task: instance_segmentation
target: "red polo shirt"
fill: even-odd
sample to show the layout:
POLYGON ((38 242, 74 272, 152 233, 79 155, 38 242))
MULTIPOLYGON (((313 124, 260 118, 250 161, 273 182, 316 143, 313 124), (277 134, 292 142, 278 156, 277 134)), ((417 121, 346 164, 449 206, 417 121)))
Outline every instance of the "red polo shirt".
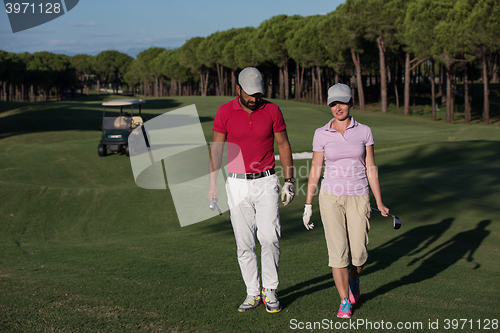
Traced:
POLYGON ((235 145, 228 144, 228 171, 234 173, 256 173, 261 172, 275 167, 274 152, 274 133, 283 131, 286 127, 282 113, 277 105, 262 99, 259 109, 249 114, 249 113, 242 109, 238 101, 238 96, 237 98, 221 106, 217 111, 214 122, 213 130, 226 135, 226 141, 235 145), (238 146, 244 163, 231 163, 231 161, 236 161, 239 154, 238 146))

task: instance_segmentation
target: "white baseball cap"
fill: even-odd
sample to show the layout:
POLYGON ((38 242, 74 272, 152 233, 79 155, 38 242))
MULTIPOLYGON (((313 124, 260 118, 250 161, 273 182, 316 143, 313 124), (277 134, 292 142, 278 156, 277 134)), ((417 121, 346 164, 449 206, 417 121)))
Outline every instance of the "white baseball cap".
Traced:
POLYGON ((252 95, 258 93, 263 93, 264 91, 263 79, 261 74, 257 68, 251 67, 247 67, 241 71, 238 78, 238 82, 243 89, 248 95, 252 95))
POLYGON ((348 103, 352 98, 352 92, 351 88, 347 85, 346 84, 338 83, 329 88, 328 92, 328 96, 327 105, 329 105, 333 102, 337 102, 348 103))

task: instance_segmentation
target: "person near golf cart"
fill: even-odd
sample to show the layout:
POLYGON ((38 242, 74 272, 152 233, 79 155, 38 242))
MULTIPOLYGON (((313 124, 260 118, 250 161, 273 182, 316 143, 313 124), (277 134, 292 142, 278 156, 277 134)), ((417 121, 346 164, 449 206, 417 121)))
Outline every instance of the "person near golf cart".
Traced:
POLYGON ((368 257, 367 251, 370 211, 369 185, 375 198, 378 208, 383 216, 388 216, 389 209, 383 204, 374 156, 374 141, 371 129, 367 126, 357 122, 349 114, 353 105, 352 92, 349 86, 340 83, 331 87, 328 92, 328 104, 334 117, 324 126, 317 129, 314 135, 312 164, 308 181, 307 193, 302 222, 309 231, 315 225, 311 222, 313 197, 316 192, 324 161, 325 168, 319 196, 320 215, 323 223, 329 258, 329 264, 341 301, 337 317, 349 319, 352 315, 352 305, 358 301, 360 295, 359 284, 359 276, 368 257))
POLYGON ((131 99, 118 99, 116 100, 106 101, 101 104, 104 106, 102 125, 102 138, 98 146, 98 156, 105 156, 108 150, 114 153, 123 152, 129 157, 128 138, 131 132, 137 127, 142 125, 143 123, 141 112, 141 105, 145 103, 145 100, 131 99), (118 117, 106 117, 106 106, 120 106, 120 113, 118 117), (133 105, 139 105, 139 115, 134 116, 133 105), (123 106, 130 106, 130 113, 123 110, 123 106))

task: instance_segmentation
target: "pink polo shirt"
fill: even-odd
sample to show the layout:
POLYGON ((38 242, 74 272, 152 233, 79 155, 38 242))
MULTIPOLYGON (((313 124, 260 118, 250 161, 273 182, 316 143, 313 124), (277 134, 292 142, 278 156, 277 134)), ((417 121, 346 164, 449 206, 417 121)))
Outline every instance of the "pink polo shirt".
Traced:
POLYGON ((275 167, 274 150, 274 133, 285 130, 286 127, 282 113, 277 105, 262 99, 261 104, 259 108, 250 114, 241 108, 237 98, 221 106, 217 111, 214 122, 213 130, 220 133, 226 134, 226 139, 228 143, 233 143, 236 145, 228 145, 228 171, 234 173, 258 173, 275 167), (236 161, 239 151, 234 147, 239 147, 243 159, 243 163, 231 163, 231 161, 236 161))
POLYGON ((313 139, 313 151, 318 152, 324 152, 325 168, 323 178, 321 185, 321 189, 330 193, 343 196, 362 196, 369 193, 365 161, 366 147, 374 144, 373 135, 371 129, 367 126, 356 122, 352 116, 351 121, 343 135, 332 128, 331 124, 334 119, 330 120, 326 125, 316 130, 313 139))

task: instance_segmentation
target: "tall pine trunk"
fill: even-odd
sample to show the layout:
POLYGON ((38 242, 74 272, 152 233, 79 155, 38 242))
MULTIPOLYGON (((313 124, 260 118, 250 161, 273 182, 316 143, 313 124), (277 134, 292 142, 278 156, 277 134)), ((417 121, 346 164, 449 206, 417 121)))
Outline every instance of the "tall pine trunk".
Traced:
POLYGON ((217 96, 221 96, 224 94, 223 91, 223 66, 222 66, 217 63, 216 64, 217 75, 216 94, 217 96))
POLYGON ((487 56, 485 52, 483 52, 482 63, 483 61, 483 75, 484 97, 483 117, 484 125, 488 125, 490 122, 490 107, 489 96, 490 90, 489 86, 488 67, 488 61, 487 56))
POLYGON ((207 96, 208 85, 208 81, 209 75, 208 71, 206 71, 200 70, 200 84, 201 96, 207 96))
POLYGON ((231 71, 231 96, 235 96, 237 95, 236 86, 236 80, 235 71, 233 68, 231 71))
POLYGON ((384 114, 388 111, 387 92, 387 79, 386 74, 385 53, 385 49, 384 40, 381 34, 377 39, 377 44, 379 49, 380 67, 380 77, 381 83, 380 87, 381 91, 381 110, 384 114))
POLYGON ((453 81, 452 74, 452 64, 450 59, 447 59, 446 64, 446 107, 446 123, 451 123, 453 120, 454 116, 453 112, 454 104, 452 100, 453 96, 453 89, 452 84, 453 86, 452 79, 453 81))
POLYGON ((284 59, 283 72, 284 88, 285 96, 285 100, 289 100, 290 87, 288 62, 288 57, 285 57, 284 59))
POLYGON ((316 99, 317 94, 316 93, 316 87, 317 89, 316 80, 316 74, 315 67, 312 67, 311 70, 311 85, 310 100, 311 104, 317 104, 316 99))
POLYGON ((365 110, 365 100, 364 96, 363 83, 361 71, 360 57, 358 52, 355 52, 352 47, 350 49, 353 62, 355 66, 357 74, 356 77, 357 81, 357 85, 359 104, 360 109, 363 111, 365 110))
POLYGON ((440 86, 441 94, 441 105, 445 105, 447 102, 446 98, 447 98, 446 86, 447 70, 446 66, 444 65, 445 64, 441 65, 440 86))
POLYGON ((265 77, 265 90, 266 98, 270 99, 271 98, 272 98, 273 89, 272 82, 272 72, 270 72, 268 76, 267 74, 265 77))
POLYGON ((170 83, 170 96, 177 96, 177 84, 175 80, 176 79, 171 78, 170 83))
POLYGON ((411 78, 412 82, 412 98, 413 102, 412 105, 415 106, 416 106, 416 95, 417 77, 417 71, 415 67, 413 70, 413 74, 411 78))
POLYGON ((285 99, 285 94, 284 77, 284 71, 282 66, 279 70, 279 92, 280 98, 281 100, 285 99))
POLYGON ((405 71, 404 76, 405 74, 404 81, 404 114, 409 116, 410 112, 410 71, 411 73, 410 66, 410 53, 406 53, 405 60, 405 71))
POLYGON ((302 68, 302 76, 301 73, 301 69, 299 64, 297 61, 296 66, 296 70, 295 89, 295 99, 298 103, 299 102, 301 101, 302 85, 302 80, 303 76, 304 68, 302 68))
POLYGON ((159 97, 159 80, 158 76, 155 76, 154 79, 154 97, 159 97))
POLYGON ((303 66, 301 70, 300 86, 301 92, 299 98, 299 100, 300 102, 304 95, 304 85, 305 69, 303 66))
POLYGON ((322 83, 321 70, 319 66, 316 67, 317 73, 317 84, 318 104, 323 104, 323 98, 322 87, 322 83))
POLYGON ((431 94, 432 114, 432 120, 436 120, 436 101, 435 82, 435 62, 433 58, 431 61, 431 94))
POLYGON ((469 90, 469 64, 467 63, 465 67, 464 76, 464 93, 465 113, 465 124, 469 124, 471 120, 471 104, 469 90))
POLYGON ((499 81, 498 70, 498 62, 499 52, 495 53, 492 63, 492 72, 491 76, 492 76, 491 82, 497 82, 499 81))
POLYGON ((227 71, 223 69, 223 84, 224 88, 223 95, 226 96, 229 94, 228 79, 228 75, 227 71))
POLYGON ((204 81, 203 77, 204 77, 202 70, 201 69, 199 73, 200 77, 200 94, 201 96, 205 96, 204 85, 204 81))

